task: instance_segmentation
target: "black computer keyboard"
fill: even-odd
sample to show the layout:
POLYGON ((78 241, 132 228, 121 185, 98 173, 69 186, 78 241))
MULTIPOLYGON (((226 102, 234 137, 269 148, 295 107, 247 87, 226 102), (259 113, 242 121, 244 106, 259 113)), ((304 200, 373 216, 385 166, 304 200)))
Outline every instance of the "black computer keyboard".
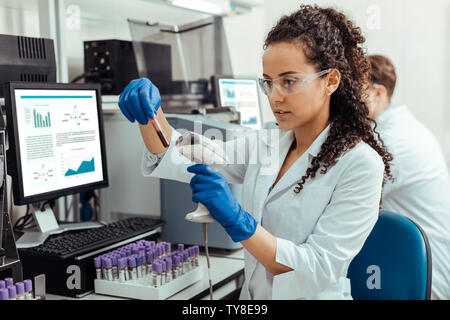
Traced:
POLYGON ((101 227, 83 230, 71 231, 50 236, 42 245, 20 250, 29 253, 57 257, 63 259, 67 258, 71 256, 78 255, 94 251, 142 234, 153 230, 165 224, 163 220, 145 217, 133 217, 111 223, 101 227))

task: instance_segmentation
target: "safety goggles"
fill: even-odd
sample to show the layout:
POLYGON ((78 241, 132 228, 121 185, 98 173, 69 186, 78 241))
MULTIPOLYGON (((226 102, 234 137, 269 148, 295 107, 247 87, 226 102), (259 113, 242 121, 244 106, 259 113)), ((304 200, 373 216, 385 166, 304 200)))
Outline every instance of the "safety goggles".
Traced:
POLYGON ((291 95, 296 94, 302 91, 308 87, 311 82, 320 77, 329 73, 333 69, 327 69, 314 74, 309 74, 298 73, 292 74, 275 79, 259 78, 258 81, 261 88, 264 94, 268 96, 272 93, 273 87, 276 87, 282 95, 291 95))

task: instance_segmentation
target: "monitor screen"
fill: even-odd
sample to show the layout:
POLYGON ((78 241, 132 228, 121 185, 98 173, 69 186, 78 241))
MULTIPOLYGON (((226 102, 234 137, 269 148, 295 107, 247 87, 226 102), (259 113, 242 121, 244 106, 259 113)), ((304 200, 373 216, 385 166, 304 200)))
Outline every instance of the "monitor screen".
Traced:
POLYGON ((11 84, 6 106, 7 110, 9 141, 10 149, 12 148, 16 164, 8 172, 12 171, 15 199, 23 204, 60 196, 107 185, 107 178, 103 131, 99 91, 97 85, 39 85, 11 84))
POLYGON ((217 82, 218 88, 218 92, 219 106, 224 107, 229 107, 227 106, 235 107, 237 111, 239 111, 241 115, 241 125, 257 129, 261 129, 260 108, 257 81, 256 79, 245 79, 223 78, 218 78, 217 82))

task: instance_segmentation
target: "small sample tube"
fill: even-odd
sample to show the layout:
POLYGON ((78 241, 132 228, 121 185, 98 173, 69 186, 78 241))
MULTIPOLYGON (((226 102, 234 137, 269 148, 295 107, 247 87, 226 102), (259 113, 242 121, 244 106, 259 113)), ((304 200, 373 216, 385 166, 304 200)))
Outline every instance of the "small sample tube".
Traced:
POLYGON ((160 286, 161 285, 161 281, 162 265, 158 262, 154 261, 152 265, 152 273, 153 285, 155 288, 160 286))
POLYGON ((0 301, 3 300, 9 300, 9 296, 8 289, 4 288, 1 288, 0 291, 0 301))
POLYGON ((165 282, 166 283, 171 282, 172 280, 172 258, 168 256, 165 257, 166 267, 166 272, 165 277, 166 275, 165 282))
POLYGON ((18 300, 16 299, 17 295, 16 287, 14 285, 10 285, 12 286, 7 287, 9 296, 9 300, 18 300))
POLYGON ((194 266, 197 267, 199 266, 199 247, 200 246, 196 245, 194 247, 194 266))
POLYGON ((119 282, 123 282, 127 281, 126 272, 127 274, 127 258, 119 258, 118 261, 118 268, 119 278, 119 282))
POLYGON ((19 300, 25 300, 25 287, 23 282, 19 282, 15 284, 16 288, 17 295, 16 299, 19 300))
POLYGON ((166 248, 166 253, 171 253, 171 243, 170 242, 166 242, 165 244, 166 248))
POLYGON ((30 279, 26 279, 25 281, 24 279, 25 291, 25 300, 33 300, 33 290, 32 281, 30 279))
POLYGON ((101 270, 102 264, 101 259, 100 257, 96 257, 95 259, 94 257, 94 264, 96 272, 96 279, 102 279, 102 268, 101 270))
POLYGON ((189 260, 189 254, 187 250, 184 250, 183 255, 183 267, 184 273, 189 272, 190 270, 190 264, 188 258, 189 260))
POLYGON ((14 282, 13 284, 13 278, 9 277, 7 278, 5 278, 5 282, 6 288, 11 287, 9 286, 13 286, 14 282))
POLYGON ((180 257, 177 255, 176 254, 173 258, 173 267, 172 278, 174 279, 178 278, 181 274, 180 267, 180 257))
POLYGON ((112 262, 111 258, 103 258, 102 261, 102 266, 104 271, 104 275, 105 279, 109 281, 113 281, 114 280, 112 268, 112 262))
POLYGON ((167 148, 168 146, 169 148, 169 142, 160 125, 156 117, 148 120, 150 121, 158 136, 163 146, 167 148))
POLYGON ((182 252, 184 249, 184 244, 179 243, 177 247, 179 252, 182 252))
POLYGON ((5 289, 6 287, 6 282, 4 280, 0 280, 0 289, 5 289))
POLYGON ((165 284, 166 276, 166 261, 162 259, 158 261, 160 262, 158 263, 160 263, 162 267, 161 278, 161 285, 164 285, 165 284))
POLYGON ((137 278, 136 262, 136 258, 133 256, 132 256, 128 258, 128 270, 129 280, 136 280, 137 278))
POLYGON ((142 268, 143 260, 142 256, 138 255, 136 258, 136 269, 137 279, 139 279, 143 278, 142 268))
POLYGON ((193 247, 189 247, 188 250, 188 262, 190 270, 192 270, 194 267, 194 250, 193 252, 194 248, 193 247))
POLYGON ((153 254, 153 253, 152 249, 146 252, 146 263, 147 275, 151 275, 152 273, 153 254))
POLYGON ((153 252, 152 250, 148 250, 146 255, 147 259, 146 258, 147 262, 147 274, 150 275, 152 274, 152 270, 153 256, 153 252))
POLYGON ((118 280, 119 278, 118 270, 117 265, 118 262, 116 254, 111 256, 112 266, 112 270, 113 280, 118 280))

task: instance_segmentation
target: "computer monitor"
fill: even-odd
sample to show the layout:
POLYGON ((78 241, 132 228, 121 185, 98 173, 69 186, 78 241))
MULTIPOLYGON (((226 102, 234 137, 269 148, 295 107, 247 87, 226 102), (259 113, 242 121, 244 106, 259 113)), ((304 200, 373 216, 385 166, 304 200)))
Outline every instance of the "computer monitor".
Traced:
POLYGON ((12 184, 15 204, 20 205, 54 199, 58 197, 91 190, 108 186, 108 181, 101 102, 100 84, 52 84, 11 82, 5 85, 5 105, 7 117, 7 126, 9 149, 7 156, 8 164, 8 172, 12 177, 12 184))
POLYGON ((261 127, 260 103, 259 99, 257 79, 249 77, 247 78, 221 77, 216 77, 215 84, 218 107, 234 107, 240 112, 241 118, 240 124, 255 129, 260 129, 261 127))

